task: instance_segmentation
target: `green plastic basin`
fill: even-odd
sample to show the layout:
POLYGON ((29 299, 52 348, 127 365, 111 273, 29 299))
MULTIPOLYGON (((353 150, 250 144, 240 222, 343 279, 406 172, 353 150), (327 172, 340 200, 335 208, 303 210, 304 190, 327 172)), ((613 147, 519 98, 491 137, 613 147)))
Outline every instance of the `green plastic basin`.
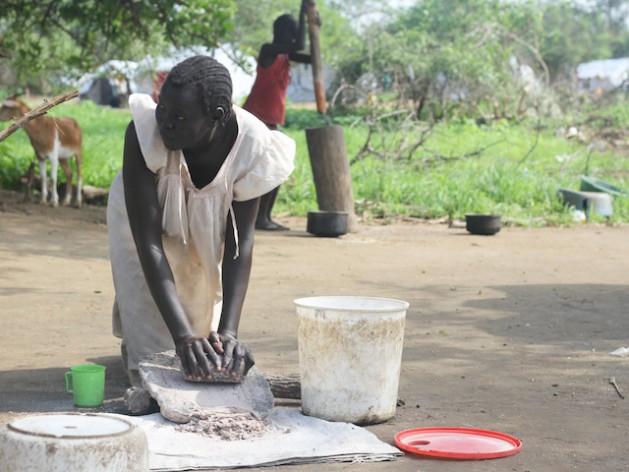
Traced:
POLYGON ((580 189, 581 191, 596 192, 604 192, 610 194, 610 195, 625 196, 627 195, 625 190, 603 181, 594 177, 586 176, 582 176, 580 189))

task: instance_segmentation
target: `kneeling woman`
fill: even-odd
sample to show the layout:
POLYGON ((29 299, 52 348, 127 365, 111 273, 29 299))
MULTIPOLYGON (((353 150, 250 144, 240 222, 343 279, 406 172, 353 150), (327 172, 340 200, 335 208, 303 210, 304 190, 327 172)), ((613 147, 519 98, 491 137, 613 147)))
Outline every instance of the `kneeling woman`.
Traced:
POLYGON ((209 56, 195 56, 174 67, 163 84, 157 105, 149 95, 137 94, 130 96, 129 104, 133 119, 126 130, 123 168, 112 184, 108 202, 107 217, 111 262, 116 295, 113 316, 114 335, 122 338, 123 361, 132 386, 141 387, 137 365, 144 356, 175 348, 186 375, 196 379, 209 378, 211 362, 235 376, 245 374, 254 363, 251 350, 236 338, 251 269, 255 223, 260 197, 282 183, 293 171, 295 143, 280 132, 271 131, 254 116, 231 103, 232 83, 227 69, 209 56))

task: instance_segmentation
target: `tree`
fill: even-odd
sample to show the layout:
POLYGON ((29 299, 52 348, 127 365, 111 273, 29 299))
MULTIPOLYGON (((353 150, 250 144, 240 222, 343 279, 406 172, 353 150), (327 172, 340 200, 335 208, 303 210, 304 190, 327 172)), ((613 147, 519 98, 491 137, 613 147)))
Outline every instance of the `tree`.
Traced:
POLYGON ((596 0, 594 8, 599 11, 604 15, 606 22, 608 32, 609 31, 612 53, 614 57, 620 57, 629 55, 629 34, 627 22, 629 15, 629 1, 625 0, 596 0))
MULTIPOLYGON (((261 44, 272 41, 272 24, 277 17, 288 12, 297 18, 302 0, 259 0, 254 2, 250 0, 234 0, 236 13, 234 17, 234 28, 225 36, 224 41, 236 45, 242 53, 255 57, 257 57, 261 44)), ((324 0, 316 1, 316 7, 323 23, 320 39, 321 43, 322 59, 327 65, 335 67, 348 51, 359 46, 360 40, 351 27, 348 19, 342 15, 338 9, 330 7, 324 0), (339 48, 340 43, 343 47, 339 48)))
POLYGON ((564 1, 559 2, 555 1, 546 3, 543 9, 543 18, 539 36, 539 48, 549 69, 553 79, 560 79, 576 67, 579 63, 591 60, 608 58, 612 57, 611 36, 606 24, 605 16, 598 10, 586 10, 574 2, 564 1))
POLYGON ((150 52, 161 52, 171 45, 180 46, 194 45, 215 46, 231 27, 234 9, 233 0, 47 0, 4 0, 0 9, 0 58, 5 66, 13 68, 21 79, 35 76, 43 72, 60 71, 73 69, 84 71, 111 58, 136 59, 150 52))
MULTIPOLYGON (((539 102, 532 102, 532 92, 542 90, 522 74, 522 68, 534 72, 538 81, 548 85, 564 78, 573 76, 576 66, 583 61, 609 58, 629 53, 629 26, 625 19, 629 8, 629 0, 594 0, 588 3, 569 0, 416 0, 410 8, 388 14, 389 21, 378 21, 361 28, 362 44, 357 50, 345 51, 340 70, 347 82, 353 83, 367 71, 382 81, 391 79, 402 100, 410 99, 415 105, 418 117, 442 117, 454 106, 464 113, 473 115, 493 113, 497 116, 516 116, 524 110, 527 103, 537 106, 539 102)), ((357 15, 361 4, 358 0, 336 3, 345 11, 357 15)))
MULTIPOLYGON (((437 118, 444 116, 451 105, 462 106, 475 110, 482 104, 499 104, 503 109, 502 102, 510 98, 517 99, 521 92, 522 84, 517 81, 519 72, 513 65, 512 57, 518 57, 522 49, 526 49, 535 63, 535 50, 526 39, 525 18, 530 12, 519 3, 496 0, 420 0, 414 6, 396 15, 391 23, 380 25, 372 25, 364 30, 367 37, 362 57, 354 58, 354 64, 360 64, 360 73, 369 71, 380 77, 384 75, 392 76, 402 99, 410 99, 416 104, 418 118, 430 111, 431 116, 437 118)), ((537 66, 543 68, 542 62, 537 57, 537 66)))

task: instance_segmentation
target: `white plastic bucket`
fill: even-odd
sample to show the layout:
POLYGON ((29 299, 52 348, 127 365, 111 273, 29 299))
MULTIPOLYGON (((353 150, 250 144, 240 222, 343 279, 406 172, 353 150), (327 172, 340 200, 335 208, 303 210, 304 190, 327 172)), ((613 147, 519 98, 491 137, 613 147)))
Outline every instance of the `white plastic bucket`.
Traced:
POLYGON ((144 432, 138 427, 125 420, 112 416, 97 414, 78 414, 74 413, 60 414, 53 413, 19 418, 5 425, 0 425, 0 470, 10 472, 30 471, 36 472, 149 472, 147 437, 144 432))
POLYGON ((409 304, 404 301, 382 298, 343 296, 324 296, 296 299, 297 320, 302 409, 304 414, 331 421, 339 421, 357 424, 370 424, 383 422, 394 416, 397 402, 406 312, 409 304))

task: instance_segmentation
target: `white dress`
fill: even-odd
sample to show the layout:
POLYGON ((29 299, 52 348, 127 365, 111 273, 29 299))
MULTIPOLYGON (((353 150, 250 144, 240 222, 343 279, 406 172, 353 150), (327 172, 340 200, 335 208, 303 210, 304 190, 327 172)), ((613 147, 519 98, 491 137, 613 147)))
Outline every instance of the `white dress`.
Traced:
MULTIPOLYGON (((141 148, 147 167, 156 174, 158 198, 163 211, 162 225, 164 250, 172 270, 178 295, 185 309, 195 334, 205 337, 218 326, 222 303, 221 268, 227 219, 231 213, 236 242, 239 238, 231 209, 232 201, 247 201, 265 194, 286 180, 294 168, 295 142, 280 132, 269 130, 263 123, 245 110, 234 105, 239 131, 236 141, 214 180, 201 189, 197 189, 191 180, 183 152, 166 150, 159 135, 154 115, 156 105, 149 95, 135 94, 129 98, 129 104, 141 148)), ((122 175, 121 171, 113 181, 108 198, 107 221, 111 264, 116 295, 113 312, 113 334, 122 338, 125 367, 133 385, 139 385, 137 370, 139 361, 147 355, 175 348, 172 337, 149 291, 139 260, 129 224, 124 197, 122 175)))

